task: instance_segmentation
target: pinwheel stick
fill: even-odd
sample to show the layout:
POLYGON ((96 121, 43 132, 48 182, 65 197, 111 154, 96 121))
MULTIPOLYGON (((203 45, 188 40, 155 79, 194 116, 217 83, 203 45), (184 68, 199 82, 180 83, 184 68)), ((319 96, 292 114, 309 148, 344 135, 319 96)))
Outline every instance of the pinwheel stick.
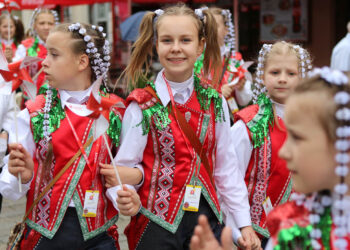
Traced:
POLYGON ((117 180, 119 183, 119 185, 122 185, 121 179, 120 178, 119 173, 116 166, 112 155, 111 150, 109 146, 108 141, 104 132, 103 136, 105 143, 107 147, 108 152, 111 160, 111 162, 114 168, 117 179, 117 180))
POLYGON ((10 40, 11 40, 10 36, 11 30, 11 17, 10 16, 11 12, 9 10, 8 13, 8 47, 10 44, 10 40))
MULTIPOLYGON (((15 135, 16 143, 18 143, 18 128, 17 115, 17 111, 16 96, 14 92, 14 113, 15 129, 15 135)), ((22 192, 22 186, 21 175, 22 174, 18 173, 19 192, 22 192)))

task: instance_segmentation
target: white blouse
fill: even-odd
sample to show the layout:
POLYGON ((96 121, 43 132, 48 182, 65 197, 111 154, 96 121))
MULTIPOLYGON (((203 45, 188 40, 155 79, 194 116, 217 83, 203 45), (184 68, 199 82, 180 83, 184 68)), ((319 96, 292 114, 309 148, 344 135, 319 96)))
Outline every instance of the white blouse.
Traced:
MULTIPOLYGON (((217 147, 216 154, 216 167, 214 170, 214 177, 219 200, 223 213, 228 214, 233 220, 224 222, 229 226, 233 229, 233 235, 235 242, 241 236, 239 228, 251 225, 250 211, 247 189, 242 175, 237 166, 238 159, 235 152, 233 142, 230 136, 230 120, 227 105, 223 97, 223 107, 225 118, 225 122, 216 122, 215 126, 217 147)), ((116 158, 117 165, 122 165, 132 167, 142 167, 141 163, 143 158, 143 153, 146 147, 148 135, 144 135, 141 126, 137 126, 143 119, 142 111, 136 102, 131 102, 125 112, 122 124, 121 143, 116 158)), ((169 82, 175 101, 182 104, 188 100, 194 89, 193 76, 191 78, 182 83, 169 82)), ((170 101, 170 97, 166 85, 162 76, 163 70, 158 75, 155 82, 156 91, 163 105, 167 106, 170 101)))
MULTIPOLYGON (((26 184, 22 184, 22 192, 19 192, 18 183, 18 179, 8 172, 8 156, 6 156, 4 160, 5 165, 0 175, 0 193, 6 198, 12 200, 18 200, 26 194, 30 187, 31 181, 26 184)), ((28 110, 24 109, 19 113, 17 118, 18 124, 18 131, 21 131, 18 134, 18 141, 29 153, 33 157, 36 147, 30 127, 30 116, 28 110)), ((87 101, 89 97, 91 92, 92 86, 87 89, 82 91, 73 91, 59 90, 61 101, 62 108, 63 108, 70 103, 81 104, 87 101)), ((106 195, 112 202, 114 207, 118 210, 116 199, 117 197, 116 191, 120 189, 120 185, 112 188, 107 189, 106 195)), ((14 126, 11 126, 9 133, 9 143, 13 143, 16 141, 15 136, 15 131, 14 126)), ((70 207, 75 207, 74 202, 71 200, 69 204, 70 207)))

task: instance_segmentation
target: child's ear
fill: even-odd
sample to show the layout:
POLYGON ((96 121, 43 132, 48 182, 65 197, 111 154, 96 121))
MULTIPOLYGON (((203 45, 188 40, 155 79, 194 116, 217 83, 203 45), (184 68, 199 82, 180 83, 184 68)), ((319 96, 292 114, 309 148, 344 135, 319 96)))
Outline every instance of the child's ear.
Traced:
POLYGON ((197 53, 197 56, 200 56, 203 52, 205 44, 205 39, 203 38, 202 37, 199 41, 197 53))
POLYGON ((79 63, 78 61, 79 65, 79 70, 82 71, 86 69, 88 66, 89 68, 89 58, 87 54, 82 54, 78 57, 79 63))

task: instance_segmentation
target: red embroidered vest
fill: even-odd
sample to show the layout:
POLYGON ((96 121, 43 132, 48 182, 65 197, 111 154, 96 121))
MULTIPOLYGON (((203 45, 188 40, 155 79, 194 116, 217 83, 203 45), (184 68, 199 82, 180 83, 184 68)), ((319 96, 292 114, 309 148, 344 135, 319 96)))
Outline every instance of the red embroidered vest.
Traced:
MULTIPOLYGON (((84 240, 88 240, 105 231, 113 225, 114 225, 118 218, 118 213, 113 206, 111 202, 105 195, 106 190, 103 178, 100 174, 98 164, 100 162, 109 163, 108 151, 101 136, 85 150, 90 164, 90 168, 86 163, 84 157, 80 156, 66 171, 35 207, 26 220, 27 225, 51 240, 59 228, 68 206, 71 200, 73 201, 77 212, 84 240), (99 190, 99 199, 96 217, 82 217, 86 190, 92 190, 90 189, 99 190), (96 165, 93 164, 95 157, 97 157, 96 165)), ((44 143, 44 140, 39 140, 36 144, 36 150, 34 156, 34 178, 31 183, 30 189, 27 194, 27 209, 50 181, 65 165, 75 154, 80 149, 67 119, 68 114, 78 137, 83 145, 91 135, 92 137, 92 130, 93 118, 78 116, 67 108, 65 110, 65 117, 60 121, 59 128, 52 133, 53 157, 51 168, 45 172, 40 160, 47 152, 47 147, 44 143)), ((43 95, 39 95, 34 103, 28 102, 26 104, 31 117, 35 117, 39 112, 43 112, 45 102, 43 95)), ((33 131, 33 125, 31 120, 31 127, 33 131)), ((121 113, 117 114, 121 117, 121 113)))
MULTIPOLYGON (((142 163, 144 170, 144 183, 138 192, 140 196, 142 204, 141 212, 145 217, 132 217, 131 222, 126 231, 128 238, 130 249, 134 249, 149 219, 170 232, 175 233, 181 221, 184 211, 182 208, 186 185, 195 179, 195 172, 199 159, 193 149, 190 142, 184 138, 177 123, 172 115, 169 115, 171 122, 164 130, 159 130, 155 125, 153 118, 151 123, 146 147, 144 153, 142 163)), ((208 111, 201 110, 197 97, 196 91, 193 91, 192 95, 184 105, 176 104, 181 113, 183 114, 201 141, 205 138, 204 146, 212 171, 215 167, 216 144, 215 139, 215 117, 212 104, 208 111)), ((203 164, 201 164, 198 177, 197 184, 202 186, 202 199, 205 198, 221 223, 220 208, 215 190, 210 180, 210 178, 203 164)), ((128 96, 127 102, 136 101, 142 110, 148 109, 152 101, 152 97, 145 89, 137 89, 128 96)))
MULTIPOLYGON (((261 235, 265 237, 270 237, 268 230, 266 228, 266 215, 262 204, 267 197, 269 197, 273 206, 274 207, 287 201, 290 197, 292 186, 290 173, 286 166, 286 162, 278 156, 278 151, 282 146, 286 138, 286 130, 283 120, 278 117, 279 128, 275 122, 274 126, 269 125, 269 132, 265 142, 262 146, 253 149, 249 164, 245 176, 245 182, 247 186, 249 198, 251 217, 254 229, 261 235)), ((240 111, 235 116, 235 120, 241 120, 246 124, 249 135, 251 134, 249 124, 254 118, 258 117, 259 107, 258 105, 252 105, 240 111)))

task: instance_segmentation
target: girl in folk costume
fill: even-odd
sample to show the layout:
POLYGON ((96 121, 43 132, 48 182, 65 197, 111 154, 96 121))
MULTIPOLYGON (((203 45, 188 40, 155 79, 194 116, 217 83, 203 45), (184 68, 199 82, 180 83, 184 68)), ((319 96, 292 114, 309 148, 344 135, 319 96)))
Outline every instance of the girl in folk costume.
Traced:
MULTIPOLYGON (((27 193, 27 211, 26 227, 21 243, 22 249, 49 249, 53 247, 61 249, 115 249, 119 243, 108 235, 119 236, 114 225, 118 217, 115 201, 115 195, 111 194, 112 199, 106 198, 106 189, 100 172, 99 163, 108 163, 107 146, 100 137, 93 141, 92 135, 96 129, 92 112, 87 109, 91 99, 91 93, 96 83, 92 84, 95 80, 108 71, 109 63, 109 45, 102 28, 78 23, 60 25, 50 32, 47 41, 48 55, 42 64, 49 84, 41 88, 35 102, 27 101, 27 107, 18 116, 18 126, 20 131, 18 143, 10 144, 10 153, 8 163, 5 167, 0 177, 0 192, 9 199, 18 199, 27 193), (22 193, 18 187, 17 174, 21 174, 22 182, 22 193)), ((121 122, 122 109, 116 106, 122 101, 119 97, 105 93, 100 93, 103 102, 113 104, 109 110, 110 125, 107 131, 109 143, 118 147, 121 122)), ((137 180, 128 184, 136 184, 141 181, 141 172, 136 169, 128 169, 132 176, 139 176, 137 180)), ((131 179, 126 175, 121 175, 123 182, 131 179)), ((14 141, 13 131, 10 131, 10 142, 14 141)))
MULTIPOLYGON (((279 156, 286 161, 291 174, 294 190, 301 193, 293 193, 291 198, 293 200, 278 206, 269 213, 267 220, 267 227, 272 235, 265 249, 287 250, 302 249, 349 249, 350 243, 350 193, 348 189, 350 182, 349 176, 350 96, 349 78, 341 72, 324 67, 310 72, 310 78, 298 85, 286 102, 285 115, 285 121, 288 137, 279 152, 279 156)), ((191 249, 195 250, 230 249, 228 234, 222 236, 222 248, 214 237, 204 216, 202 215, 191 242, 191 249)))
MULTIPOLYGON (((251 82, 244 77, 247 70, 241 55, 235 48, 235 35, 234 26, 232 22, 231 13, 228 9, 224 9, 213 7, 208 10, 213 14, 217 24, 217 32, 222 64, 221 75, 219 75, 219 83, 216 88, 226 99, 232 112, 238 111, 238 107, 237 103, 241 106, 246 106, 251 101, 252 97, 251 82)), ((203 65, 203 59, 204 55, 202 54, 195 64, 195 73, 203 73, 202 69, 203 65)))
POLYGON ((11 16, 9 17, 7 13, 6 15, 1 15, 0 18, 0 29, 1 43, 1 47, 3 51, 8 62, 10 63, 14 60, 16 60, 15 56, 17 49, 17 48, 21 43, 24 37, 24 29, 22 21, 16 16, 9 15, 11 16))
MULTIPOLYGON (((16 54, 16 58, 20 59, 25 57, 26 55, 40 58, 45 59, 47 52, 46 46, 45 44, 50 31, 58 22, 58 16, 57 12, 53 10, 37 8, 33 13, 30 26, 32 33, 32 37, 25 40, 18 47, 16 54)), ((32 64, 29 69, 29 72, 32 78, 38 73, 41 72, 37 77, 35 81, 38 91, 43 84, 45 79, 45 73, 41 71, 42 65, 42 61, 36 64, 32 64)))
MULTIPOLYGON (((225 203, 240 230, 235 228, 235 237, 243 247, 260 248, 260 242, 251 227, 246 188, 240 171, 231 164, 236 158, 229 135, 229 116, 225 101, 216 90, 207 85, 203 85, 197 76, 192 73, 196 59, 202 52, 205 41, 206 47, 204 62, 204 72, 209 70, 209 58, 215 66, 220 60, 217 41, 215 19, 209 11, 198 9, 194 11, 182 4, 147 13, 142 20, 140 28, 141 34, 135 44, 130 63, 125 70, 129 83, 135 84, 140 77, 145 77, 142 71, 144 64, 148 70, 147 57, 151 55, 154 43, 163 68, 154 82, 149 82, 145 89, 135 89, 126 100, 129 104, 124 117, 122 129, 122 140, 117 156, 117 164, 132 167, 141 165, 144 172, 143 184, 138 191, 141 202, 141 207, 138 214, 126 213, 133 216, 126 232, 130 249, 188 249, 191 236, 199 214, 206 214, 216 235, 220 235, 222 219, 220 206, 225 203)), ((131 192, 120 190, 118 200, 124 208, 140 207, 140 203, 133 202, 131 192)))
POLYGON ((301 194, 293 193, 294 201, 289 202, 275 208, 268 216, 267 226, 271 234, 271 238, 266 249, 335 249, 344 250, 350 248, 350 193, 348 188, 350 184, 349 170, 350 102, 350 88, 348 76, 340 72, 325 67, 311 72, 310 77, 297 87, 286 103, 285 118, 288 134, 288 138, 278 154, 287 162, 288 168, 291 172, 294 190, 301 194))
POLYGON ((278 157, 278 152, 286 137, 286 133, 283 120, 284 108, 285 100, 311 67, 311 62, 310 57, 307 51, 299 46, 282 41, 272 45, 264 44, 259 53, 256 82, 254 93, 254 100, 256 104, 250 106, 236 113, 235 118, 235 123, 231 130, 235 149, 238 159, 237 163, 243 174, 248 190, 253 227, 263 240, 266 243, 270 235, 266 227, 266 216, 273 207, 288 200, 292 189, 292 185, 290 177, 290 173, 286 167, 286 162, 278 157))

